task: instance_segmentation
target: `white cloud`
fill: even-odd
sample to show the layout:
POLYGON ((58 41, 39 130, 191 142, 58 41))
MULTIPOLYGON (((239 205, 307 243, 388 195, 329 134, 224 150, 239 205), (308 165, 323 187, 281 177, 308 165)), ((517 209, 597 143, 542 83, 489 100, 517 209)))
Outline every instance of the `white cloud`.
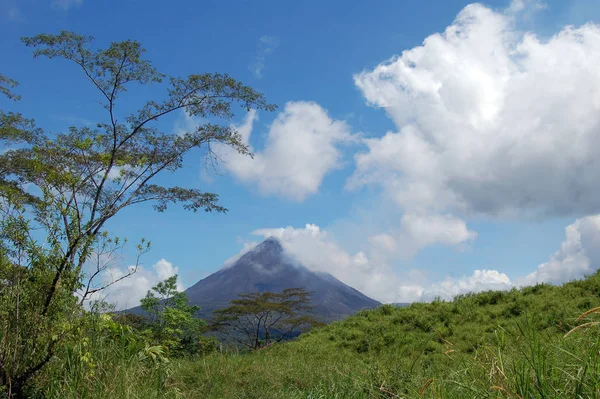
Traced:
POLYGON ((395 252, 397 247, 397 243, 393 236, 384 233, 369 237, 369 241, 372 245, 381 249, 388 252, 395 252))
POLYGON ((492 270, 475 270, 472 276, 466 276, 459 279, 447 279, 437 283, 419 270, 397 271, 388 264, 372 259, 385 259, 379 256, 381 251, 393 250, 394 238, 388 235, 379 235, 370 238, 371 245, 363 251, 349 253, 342 248, 328 232, 321 230, 318 225, 308 224, 303 228, 292 227, 256 230, 253 234, 265 237, 276 237, 280 240, 287 253, 310 270, 329 273, 340 280, 373 298, 383 302, 406 302, 430 300, 437 296, 450 300, 456 294, 494 289, 508 289, 511 285, 510 280, 505 274, 492 270))
POLYGON ((408 256, 412 255, 423 248, 433 244, 440 244, 458 247, 463 244, 473 240, 477 237, 477 233, 468 229, 464 221, 449 215, 422 215, 405 213, 402 218, 398 242, 400 242, 401 255, 408 256))
POLYGON ((231 266, 239 259, 245 254, 251 250, 259 244, 258 242, 253 241, 251 242, 247 242, 243 243, 243 247, 238 254, 232 256, 226 259, 223 264, 223 268, 226 268, 231 266))
POLYGON ((344 220, 333 224, 330 228, 344 237, 344 244, 351 246, 362 245, 366 240, 373 247, 373 261, 388 263, 397 260, 407 260, 411 258, 424 248, 434 245, 442 245, 460 251, 467 250, 478 235, 475 231, 469 229, 466 223, 461 219, 448 214, 405 213, 401 215, 385 206, 374 206, 354 220, 344 220))
MULTIPOLYGON (((178 268, 171 263, 164 259, 161 259, 150 268, 147 269, 140 265, 136 272, 132 275, 115 283, 108 288, 93 295, 92 299, 96 300, 101 299, 114 305, 118 311, 140 305, 140 301, 153 286, 162 281, 178 273, 178 268)), ((127 274, 128 270, 132 270, 133 266, 124 267, 119 265, 113 260, 106 260, 102 263, 107 265, 107 269, 97 277, 97 285, 105 285, 115 281, 127 274)), ((185 288, 181 283, 181 279, 178 277, 177 289, 182 292, 185 288)))
POLYGON ((491 290, 507 290, 512 288, 512 283, 508 276, 495 270, 487 270, 475 270, 471 276, 464 276, 460 278, 447 278, 441 282, 433 284, 424 291, 422 299, 429 300, 439 297, 443 299, 450 299, 459 294, 463 294, 473 292, 479 292, 491 290))
POLYGON ((583 217, 565 228, 566 237, 558 251, 552 255, 549 261, 538 266, 536 271, 516 281, 517 285, 530 285, 538 283, 545 283, 558 284, 581 278, 594 273, 600 265, 600 215, 583 217))
POLYGON ((291 227, 255 230, 252 234, 266 237, 275 237, 280 240, 286 252, 310 270, 329 273, 367 295, 379 300, 383 299, 393 301, 393 292, 386 292, 387 283, 386 278, 382 275, 390 273, 383 267, 378 267, 370 263, 366 254, 361 251, 351 254, 342 249, 326 232, 321 230, 319 226, 312 224, 308 224, 303 228, 295 228, 291 227))
MULTIPOLYGON (((448 300, 459 294, 492 290, 503 290, 542 283, 559 284, 583 278, 596 272, 600 267, 600 215, 583 217, 565 228, 566 237, 557 252, 551 256, 549 261, 538 266, 537 270, 530 274, 511 279, 508 275, 497 270, 477 269, 470 274, 465 274, 459 277, 448 277, 441 279, 422 270, 393 267, 393 260, 389 256, 389 252, 394 252, 401 241, 388 234, 373 235, 358 251, 349 252, 340 245, 330 233, 313 224, 308 224, 303 228, 288 227, 255 230, 252 234, 264 237, 275 237, 279 239, 287 253, 310 270, 329 273, 340 280, 369 296, 382 302, 403 302, 430 301, 437 297, 448 300)), ((244 253, 253 247, 255 243, 244 247, 244 253)))
POLYGON ((521 13, 529 9, 535 11, 547 8, 547 4, 545 2, 536 0, 512 0, 508 7, 506 11, 509 14, 514 14, 521 13))
POLYGON ((183 109, 180 114, 180 118, 176 120, 174 128, 173 133, 179 136, 182 136, 187 133, 191 133, 195 132, 197 128, 207 122, 205 118, 190 115, 183 109))
POLYGON ((267 56, 271 55, 279 45, 279 40, 274 36, 264 35, 259 38, 257 46, 257 51, 252 62, 249 66, 249 70, 254 74, 256 78, 260 79, 264 76, 265 64, 267 56))
POLYGON ((78 7, 82 5, 83 4, 83 0, 53 0, 53 5, 58 8, 65 10, 65 11, 70 9, 74 7, 78 7))
MULTIPOLYGON (((600 70, 600 27, 592 24, 577 27, 566 27, 547 40, 516 30, 511 12, 496 12, 477 3, 464 8, 444 33, 428 36, 421 46, 410 49, 371 70, 355 75, 355 82, 370 105, 384 109, 397 125, 398 131, 365 140, 367 151, 356 155, 356 169, 348 184, 349 189, 370 185, 381 187, 400 209, 410 215, 449 215, 458 218, 477 216, 492 217, 551 217, 557 215, 588 215, 600 211, 600 181, 594 172, 600 168, 600 70)), ((525 2, 514 1, 511 6, 515 13, 525 6, 525 2)))
MULTIPOLYGON (((277 195, 296 201, 302 201, 308 196, 317 192, 325 175, 340 166, 342 155, 338 147, 342 144, 353 142, 355 137, 350 134, 350 128, 345 122, 331 119, 323 108, 313 102, 288 102, 270 126, 264 149, 260 151, 254 151, 254 159, 239 154, 228 147, 216 147, 215 150, 223 160, 224 167, 238 179, 243 182, 257 185, 261 193, 268 195, 277 195)), ((237 127, 245 143, 249 143, 254 121, 258 118, 255 111, 250 111, 242 125, 237 127)))

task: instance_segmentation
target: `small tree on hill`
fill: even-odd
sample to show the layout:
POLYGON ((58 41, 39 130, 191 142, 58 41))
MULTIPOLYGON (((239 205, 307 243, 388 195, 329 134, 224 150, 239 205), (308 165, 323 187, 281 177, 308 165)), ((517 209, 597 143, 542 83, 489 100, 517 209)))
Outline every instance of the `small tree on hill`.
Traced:
POLYGON ((308 314, 314 308, 310 304, 310 297, 313 292, 308 292, 303 288, 290 288, 278 293, 267 292, 242 294, 239 299, 232 300, 229 307, 215 311, 215 316, 212 323, 212 328, 223 332, 235 341, 251 349, 257 349, 285 339, 294 333, 315 326, 322 324, 308 314))
POLYGON ((196 313, 200 310, 199 306, 189 304, 189 300, 185 292, 177 292, 177 274, 159 283, 148 292, 145 298, 141 299, 141 306, 150 316, 149 324, 154 339, 159 343, 167 347, 173 354, 194 354, 205 340, 202 336, 202 327, 206 325, 205 321, 198 318, 196 313))

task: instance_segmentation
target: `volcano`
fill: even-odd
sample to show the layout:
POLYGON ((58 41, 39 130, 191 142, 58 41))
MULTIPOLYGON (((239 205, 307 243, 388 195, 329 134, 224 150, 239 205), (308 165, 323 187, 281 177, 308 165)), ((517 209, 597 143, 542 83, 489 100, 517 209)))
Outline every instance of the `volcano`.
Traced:
POLYGON ((269 238, 242 256, 233 264, 220 270, 196 283, 185 291, 191 304, 201 306, 199 317, 210 319, 213 311, 228 306, 230 301, 238 298, 240 294, 255 292, 279 292, 288 288, 302 288, 314 292, 312 296, 313 315, 323 321, 328 322, 341 319, 360 310, 377 307, 381 303, 366 296, 327 273, 311 271, 288 256, 285 252, 279 240, 275 238, 269 238))

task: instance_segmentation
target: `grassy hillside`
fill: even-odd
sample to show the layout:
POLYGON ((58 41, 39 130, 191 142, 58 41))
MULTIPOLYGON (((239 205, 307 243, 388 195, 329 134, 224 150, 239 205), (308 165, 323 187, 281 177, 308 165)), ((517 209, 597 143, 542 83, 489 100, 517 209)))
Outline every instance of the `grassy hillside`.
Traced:
MULTIPOLYGON (((400 308, 387 305, 371 311, 363 311, 347 319, 303 335, 300 339, 252 353, 215 353, 199 358, 180 360, 164 363, 123 362, 119 355, 106 356, 94 366, 94 374, 79 378, 79 392, 85 388, 85 397, 105 397, 109 388, 111 397, 256 398, 596 398, 600 397, 600 332, 598 325, 590 324, 564 336, 574 328, 600 319, 600 314, 592 312, 577 321, 581 314, 600 305, 600 273, 585 280, 570 283, 560 287, 543 285, 507 292, 489 292, 462 296, 451 302, 437 301, 400 308)), ((52 376, 61 382, 43 393, 47 396, 75 397, 72 373, 65 367, 52 376)), ((90 358, 98 358, 113 341, 92 344, 90 358)))

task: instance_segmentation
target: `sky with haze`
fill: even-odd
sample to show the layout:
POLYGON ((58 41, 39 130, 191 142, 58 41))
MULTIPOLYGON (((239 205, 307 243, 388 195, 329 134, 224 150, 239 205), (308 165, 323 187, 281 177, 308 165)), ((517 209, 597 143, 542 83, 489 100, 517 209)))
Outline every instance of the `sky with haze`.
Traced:
MULTIPOLYGON (((190 155, 181 171, 161 179, 163 183, 194 187, 219 194, 228 214, 189 213, 175 206, 160 214, 145 205, 126 210, 109 223, 110 231, 135 241, 144 236, 153 244, 137 274, 115 286, 107 299, 121 308, 134 306, 154 283, 177 273, 182 290, 231 262, 268 236, 279 237, 287 251, 310 269, 327 272, 381 302, 423 301, 473 291, 513 288, 542 282, 558 284, 595 272, 600 262, 600 0, 492 0, 478 4, 460 0, 392 1, 184 1, 0 0, 0 73, 17 80, 22 101, 13 103, 0 98, 0 107, 34 117, 39 126, 56 133, 73 126, 92 126, 105 117, 93 88, 74 66, 59 60, 34 59, 19 37, 67 30, 94 36, 97 47, 128 38, 141 42, 158 71, 177 76, 206 72, 225 72, 265 94, 278 108, 274 113, 237 110, 233 123, 253 150, 254 160, 231 152, 228 148, 214 148, 224 162, 215 167, 205 164, 199 151, 190 155)), ((124 115, 149 99, 162 97, 162 86, 133 88, 120 101, 124 115)), ((160 121, 160 128, 177 135, 205 122, 182 112, 160 121)), ((110 263, 107 281, 124 273, 133 258, 127 252, 110 263)))

